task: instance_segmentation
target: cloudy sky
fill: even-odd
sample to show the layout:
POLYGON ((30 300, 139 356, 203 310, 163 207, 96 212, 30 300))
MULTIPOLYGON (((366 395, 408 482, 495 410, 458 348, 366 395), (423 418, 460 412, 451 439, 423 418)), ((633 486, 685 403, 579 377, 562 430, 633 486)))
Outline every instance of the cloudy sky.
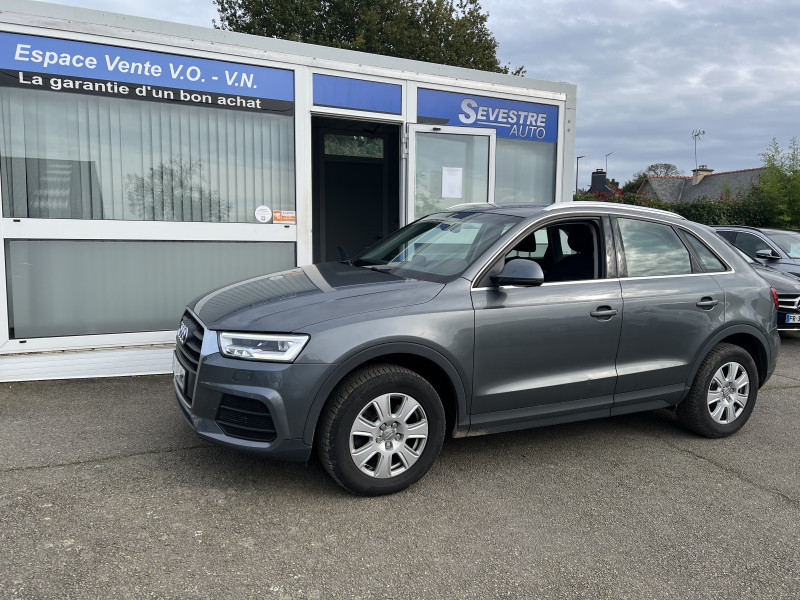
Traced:
MULTIPOLYGON (((687 176, 695 166, 693 130, 705 130, 697 145, 697 161, 720 172, 761 166, 761 154, 774 136, 785 147, 793 136, 800 136, 800 7, 798 0, 707 0, 703 2, 676 0, 609 0, 601 3, 584 0, 480 0, 489 16, 489 26, 499 43, 501 62, 525 66, 529 77, 578 84, 576 154, 586 156, 580 162, 579 186, 588 187, 591 171, 605 166, 607 152, 609 175, 624 183, 634 172, 656 162, 674 163, 687 176)), ((69 0, 60 3, 210 27, 217 13, 211 0, 69 0)))

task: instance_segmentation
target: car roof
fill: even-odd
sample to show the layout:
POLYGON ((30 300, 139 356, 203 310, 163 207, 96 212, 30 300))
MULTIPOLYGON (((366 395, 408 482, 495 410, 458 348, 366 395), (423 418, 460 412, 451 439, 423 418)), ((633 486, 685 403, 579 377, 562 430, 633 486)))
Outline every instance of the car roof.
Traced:
POLYGON ((673 212, 646 207, 611 202, 569 201, 544 205, 525 204, 509 205, 499 205, 495 203, 467 203, 451 206, 446 210, 455 211, 486 212, 502 213, 526 218, 544 213, 557 213, 561 212, 568 213, 579 213, 599 209, 603 212, 614 212, 633 215, 637 214, 664 217, 671 219, 686 221, 685 217, 673 212))
POLYGON ((724 230, 728 229, 737 230, 766 231, 760 228, 744 225, 713 225, 712 228, 716 230, 724 230))
POLYGON ((764 228, 742 225, 716 225, 711 227, 716 230, 737 230, 761 232, 768 235, 775 234, 782 234, 786 233, 794 235, 798 235, 798 231, 790 229, 770 228, 764 228))

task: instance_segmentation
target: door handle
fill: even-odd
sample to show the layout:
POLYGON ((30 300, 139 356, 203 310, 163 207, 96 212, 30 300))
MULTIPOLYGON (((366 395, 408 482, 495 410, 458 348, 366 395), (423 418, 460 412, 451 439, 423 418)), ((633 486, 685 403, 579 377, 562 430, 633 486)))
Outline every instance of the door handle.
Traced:
POLYGON ((702 299, 696 303, 696 306, 701 308, 705 310, 709 310, 719 304, 719 301, 715 300, 711 297, 702 297, 702 299))
POLYGON ((614 309, 609 306, 601 306, 593 311, 589 315, 600 320, 608 320, 617 315, 618 311, 614 309))

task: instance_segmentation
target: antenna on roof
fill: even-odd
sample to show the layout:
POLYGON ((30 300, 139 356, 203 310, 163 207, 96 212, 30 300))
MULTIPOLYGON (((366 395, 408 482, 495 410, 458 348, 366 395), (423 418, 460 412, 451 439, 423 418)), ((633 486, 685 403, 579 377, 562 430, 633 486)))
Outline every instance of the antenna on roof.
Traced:
POLYGON ((706 132, 703 130, 693 130, 692 137, 694 140, 695 165, 696 170, 698 166, 697 159, 697 141, 699 140, 700 136, 705 135, 706 132))

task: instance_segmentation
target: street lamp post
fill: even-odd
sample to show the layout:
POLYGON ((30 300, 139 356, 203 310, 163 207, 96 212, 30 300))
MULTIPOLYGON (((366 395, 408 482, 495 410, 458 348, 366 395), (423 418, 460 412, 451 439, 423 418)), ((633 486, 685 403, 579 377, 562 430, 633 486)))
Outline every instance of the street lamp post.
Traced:
POLYGON ((609 156, 614 153, 612 152, 610 152, 605 155, 605 166, 606 176, 608 173, 608 156, 609 156))
POLYGON ((579 161, 580 159, 585 157, 585 155, 581 155, 576 157, 576 175, 575 192, 577 195, 578 191, 578 186, 579 166, 579 161))

